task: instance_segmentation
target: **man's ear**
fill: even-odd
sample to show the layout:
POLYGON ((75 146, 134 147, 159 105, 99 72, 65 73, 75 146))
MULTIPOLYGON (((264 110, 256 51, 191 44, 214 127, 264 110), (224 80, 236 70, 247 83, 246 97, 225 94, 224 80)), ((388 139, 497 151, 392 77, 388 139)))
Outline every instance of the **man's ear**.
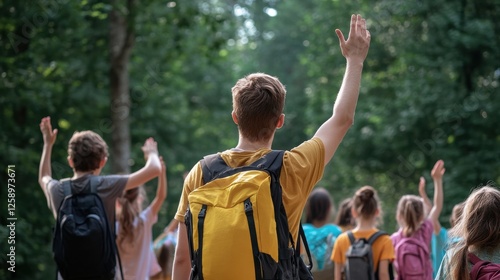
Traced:
POLYGON ((69 156, 67 158, 68 164, 73 170, 74 168, 74 163, 71 157, 69 156))
POLYGON ((100 161, 99 168, 103 168, 105 165, 108 159, 109 158, 105 157, 100 161))
POLYGON ((284 125, 285 118, 285 114, 281 114, 279 118, 277 123, 276 128, 279 129, 284 125))
POLYGON ((233 121, 236 125, 238 125, 238 121, 235 111, 234 113, 234 109, 231 114, 233 121))

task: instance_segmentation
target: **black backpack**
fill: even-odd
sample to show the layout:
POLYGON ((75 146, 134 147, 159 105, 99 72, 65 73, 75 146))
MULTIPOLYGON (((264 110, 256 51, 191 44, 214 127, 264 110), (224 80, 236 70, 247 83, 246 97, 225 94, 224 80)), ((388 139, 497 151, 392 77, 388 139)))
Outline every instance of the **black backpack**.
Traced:
MULTIPOLYGON (((361 238, 356 240, 351 230, 347 234, 351 244, 346 254, 345 279, 350 280, 374 280, 379 278, 377 273, 378 268, 374 267, 373 259, 372 246, 377 238, 383 235, 389 235, 381 230, 373 234, 369 239, 361 238)), ((393 279, 392 266, 390 263, 389 268, 390 279, 393 279)))
POLYGON ((88 185, 79 193, 72 193, 72 182, 68 180, 61 181, 61 186, 64 192, 64 198, 59 208, 57 218, 53 239, 53 254, 59 273, 65 280, 78 279, 115 279, 116 258, 119 257, 115 241, 115 236, 112 232, 111 225, 107 219, 106 211, 101 199, 97 193, 97 181, 99 177, 95 176, 91 176, 88 185))
MULTIPOLYGON (((270 192, 274 210, 274 219, 276 223, 276 231, 278 243, 278 250, 279 262, 277 263, 269 256, 260 252, 259 245, 257 241, 255 224, 253 216, 253 211, 247 211, 247 208, 252 209, 252 204, 245 201, 245 207, 246 217, 248 221, 248 229, 250 232, 250 240, 252 247, 256 279, 290 279, 313 280, 311 271, 312 265, 309 248, 301 224, 299 227, 299 235, 298 240, 294 241, 290 232, 287 215, 282 202, 282 190, 279 179, 284 151, 272 151, 260 159, 248 166, 233 168, 229 167, 218 154, 207 156, 201 162, 204 185, 217 179, 226 178, 244 171, 258 170, 265 171, 271 177, 270 192), (301 243, 305 248, 310 264, 306 265, 302 258, 300 257, 301 243)), ((202 250, 203 246, 204 224, 205 216, 209 215, 209 211, 203 211, 203 216, 191 212, 189 206, 185 219, 188 235, 192 267, 190 279, 196 279, 200 280, 204 279, 202 264, 202 250), (197 229, 199 234, 198 243, 198 250, 194 249, 193 231, 197 229), (193 215, 199 216, 198 223, 194 222, 193 215)), ((231 265, 220 263, 221 270, 226 265, 231 265)))

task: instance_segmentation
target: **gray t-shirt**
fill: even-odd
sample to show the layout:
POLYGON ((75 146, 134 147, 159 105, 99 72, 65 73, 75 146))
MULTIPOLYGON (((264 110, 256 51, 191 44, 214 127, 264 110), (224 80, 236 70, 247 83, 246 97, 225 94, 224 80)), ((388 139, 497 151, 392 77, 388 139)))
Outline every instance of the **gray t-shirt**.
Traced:
MULTIPOLYGON (((97 192, 103 203, 110 225, 114 225, 115 215, 115 200, 122 195, 124 191, 128 179, 128 175, 110 175, 108 176, 97 176, 97 192)), ((52 212, 55 218, 57 219, 57 213, 64 198, 64 192, 59 180, 53 179, 47 183, 45 192, 49 208, 52 212)), ((72 180, 72 193, 78 193, 84 190, 86 186, 87 186, 92 175, 85 175, 76 179, 72 180)), ((112 226, 111 226, 112 230, 116 229, 112 226)))

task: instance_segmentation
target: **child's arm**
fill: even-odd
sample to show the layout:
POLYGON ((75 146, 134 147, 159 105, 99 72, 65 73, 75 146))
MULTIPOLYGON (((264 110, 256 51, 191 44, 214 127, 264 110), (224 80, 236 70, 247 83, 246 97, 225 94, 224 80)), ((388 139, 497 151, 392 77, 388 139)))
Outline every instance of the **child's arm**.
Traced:
POLYGON ((129 177, 125 189, 126 190, 135 188, 141 185, 158 176, 161 171, 161 166, 158 155, 157 144, 153 138, 148 138, 142 148, 144 155, 146 159, 146 163, 144 167, 137 171, 129 175, 129 177))
POLYGON ((341 280, 342 278, 342 276, 343 264, 335 262, 334 273, 334 280, 341 280))
POLYGON ((429 214, 432 207, 432 203, 427 195, 425 188, 425 179, 424 177, 420 177, 419 186, 419 194, 423 200, 424 210, 424 217, 428 217, 429 214))
POLYGON ((191 263, 190 256, 188 239, 187 234, 187 226, 183 223, 178 223, 178 235, 177 240, 178 238, 177 244, 175 250, 175 255, 173 264, 172 275, 172 279, 189 279, 190 272, 191 268, 191 263))
POLYGON ((38 181, 45 194, 45 187, 48 182, 52 179, 51 164, 51 156, 52 148, 55 142, 57 135, 57 129, 52 129, 51 123, 50 121, 50 117, 46 117, 41 119, 40 125, 40 129, 42 133, 44 143, 43 148, 42 154, 39 167, 39 174, 38 181))
POLYGON ((325 165, 330 161, 343 138, 352 124, 354 119, 355 110, 359 94, 363 64, 368 52, 371 37, 370 33, 366 28, 366 20, 359 15, 352 15, 348 40, 346 41, 342 32, 338 29, 335 30, 340 42, 341 51, 347 62, 345 73, 342 84, 333 107, 333 115, 325 122, 321 126, 316 132, 315 136, 321 139, 325 148, 325 165))
POLYGON ((444 164, 444 160, 438 160, 435 164, 431 172, 432 177, 434 182, 434 204, 429 215, 429 217, 433 223, 434 231, 435 234, 439 234, 440 230, 441 230, 441 226, 439 222, 439 216, 441 212, 443 204, 443 183, 442 179, 445 172, 444 164))
POLYGON ((379 262, 378 275, 378 279, 381 280, 390 280, 389 269, 389 260, 380 260, 379 262))
POLYGON ((167 195, 167 183, 166 170, 166 166, 164 162, 162 157, 160 157, 161 169, 161 175, 159 176, 158 183, 157 191, 156 195, 151 204, 152 214, 157 215, 167 195))

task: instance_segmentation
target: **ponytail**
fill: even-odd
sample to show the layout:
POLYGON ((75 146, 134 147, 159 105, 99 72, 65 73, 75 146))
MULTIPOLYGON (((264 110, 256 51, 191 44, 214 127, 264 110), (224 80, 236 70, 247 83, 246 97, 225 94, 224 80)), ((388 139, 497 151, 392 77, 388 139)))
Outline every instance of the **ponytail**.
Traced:
POLYGON ((423 203, 420 197, 413 195, 404 195, 400 200, 398 204, 397 210, 399 218, 403 222, 401 226, 403 235, 407 237, 410 236, 418 230, 424 217, 423 203))
POLYGON ((141 193, 141 187, 140 187, 125 191, 122 197, 118 198, 118 202, 120 203, 121 207, 121 211, 118 215, 119 227, 119 234, 117 238, 117 242, 119 246, 122 246, 124 242, 133 242, 135 236, 134 225, 134 220, 138 217, 140 213, 140 209, 138 209, 136 200, 138 199, 141 193))

